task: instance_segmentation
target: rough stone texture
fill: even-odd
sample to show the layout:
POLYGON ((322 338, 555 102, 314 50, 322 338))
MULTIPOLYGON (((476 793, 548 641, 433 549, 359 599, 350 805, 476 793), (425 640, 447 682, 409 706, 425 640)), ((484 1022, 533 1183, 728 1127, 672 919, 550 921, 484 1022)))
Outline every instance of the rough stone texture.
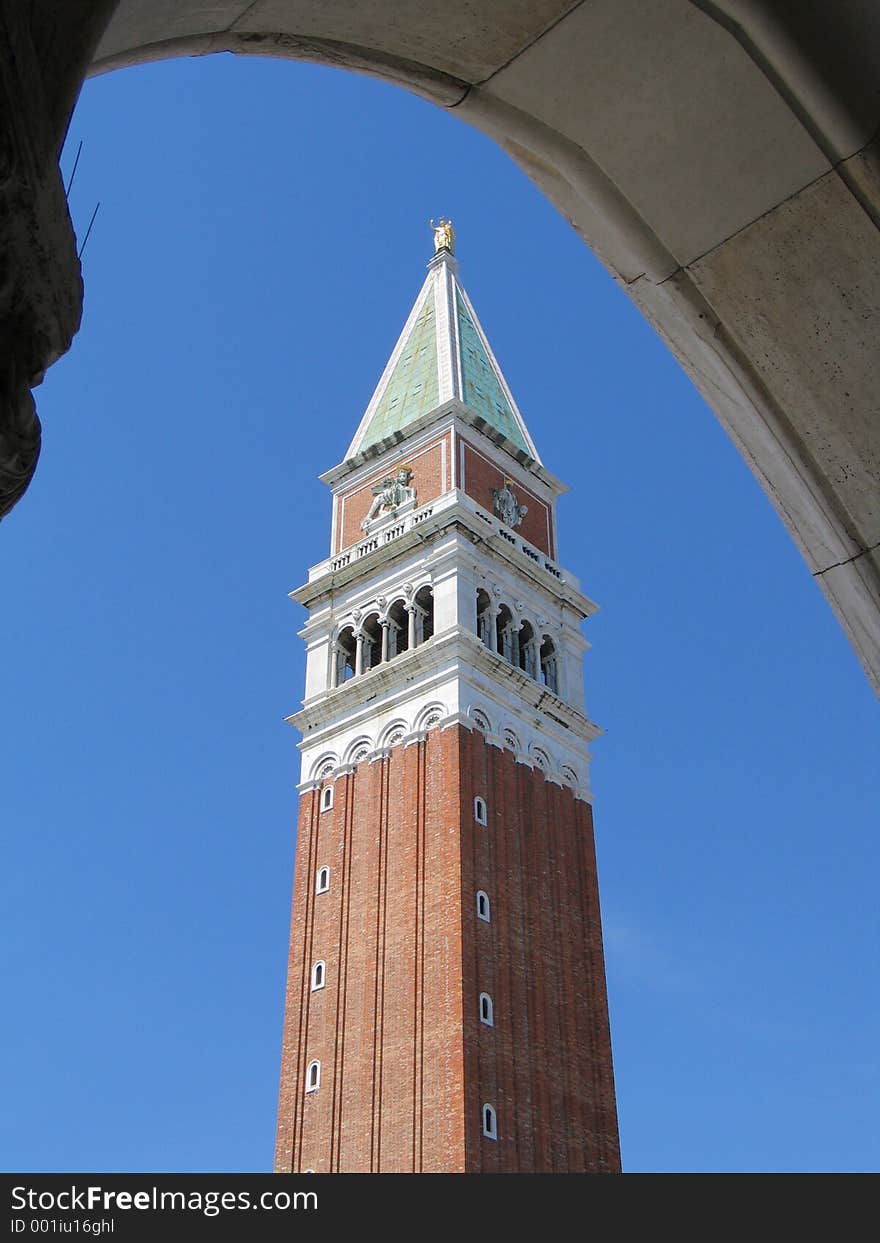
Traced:
POLYGON ((0 133, 0 415, 0 518, 21 498, 33 475, 40 449, 40 427, 30 390, 42 380, 45 369, 66 351, 79 324, 82 288, 74 239, 55 156, 46 97, 43 90, 39 64, 28 27, 18 7, 0 6, 0 115, 7 121, 0 133))
POLYGON ((880 368, 876 349, 880 334, 880 257, 875 226, 836 174, 831 172, 691 266, 690 272, 696 285, 753 364, 765 386, 792 423, 796 437, 815 461, 818 474, 827 478, 832 493, 845 489, 848 499, 846 518, 854 536, 873 544, 880 542, 880 444, 876 438, 880 417, 880 368), (760 273, 760 280, 745 281, 742 273, 760 273), (837 412, 832 425, 825 414, 831 407, 837 412))
POLYGON ((276 1170, 331 1172, 611 1172, 620 1164, 590 806, 474 733, 457 726, 429 731, 426 741, 393 747, 387 759, 363 762, 335 781, 334 808, 319 813, 319 789, 301 798, 280 1102, 276 1170), (498 1141, 481 1136, 481 1106, 488 1101, 498 1110, 498 1141), (322 1062, 321 1087, 305 1094, 304 1071, 314 1057, 322 1062), (482 990, 493 996, 494 1027, 480 1023, 477 1003, 482 990), (327 963, 327 986, 311 993, 311 966, 319 958, 327 963), (491 895, 491 923, 476 919, 476 889, 491 895), (315 871, 331 866, 331 891, 315 896, 315 871), (474 822, 474 795, 487 798, 489 825, 474 822))
POLYGON ((522 51, 549 26, 576 5, 576 0, 508 0, 497 6, 474 4, 472 0, 449 0, 441 6, 421 3, 390 7, 382 0, 336 0, 332 5, 315 0, 219 0, 209 3, 180 3, 175 0, 122 0, 116 17, 97 52, 98 65, 131 54, 131 50, 209 33, 231 36, 257 35, 275 32, 374 50, 390 57, 423 65, 439 72, 479 82, 522 51))
POLYGON ((689 262, 827 169, 828 161, 757 68, 721 28, 685 0, 646 5, 643 0, 595 0, 578 8, 531 48, 495 76, 486 89, 494 97, 531 115, 589 152, 679 263, 689 262), (585 49, 589 49, 590 73, 583 74, 585 49))

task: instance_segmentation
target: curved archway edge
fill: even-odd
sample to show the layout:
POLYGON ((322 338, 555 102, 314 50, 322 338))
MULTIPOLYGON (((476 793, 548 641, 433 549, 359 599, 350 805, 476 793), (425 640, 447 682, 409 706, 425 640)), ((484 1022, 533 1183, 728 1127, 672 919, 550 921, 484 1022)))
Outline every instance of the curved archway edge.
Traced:
POLYGON ((83 77, 151 59, 226 51, 315 61, 377 76, 421 95, 487 133, 520 165, 603 261, 668 345, 709 403, 770 498, 840 620, 876 689, 880 684, 880 370, 876 365, 880 295, 880 92, 880 15, 863 6, 794 6, 782 17, 766 0, 670 0, 648 7, 638 1, 489 0, 476 11, 462 0, 443 5, 276 0, 157 3, 74 0, 60 9, 48 0, 0 2, 0 101, 8 124, 0 135, 0 197, 5 278, 0 289, 0 317, 9 346, 0 373, 0 514, 20 499, 37 463, 40 431, 29 390, 68 347, 79 323, 83 286, 56 160, 83 77))

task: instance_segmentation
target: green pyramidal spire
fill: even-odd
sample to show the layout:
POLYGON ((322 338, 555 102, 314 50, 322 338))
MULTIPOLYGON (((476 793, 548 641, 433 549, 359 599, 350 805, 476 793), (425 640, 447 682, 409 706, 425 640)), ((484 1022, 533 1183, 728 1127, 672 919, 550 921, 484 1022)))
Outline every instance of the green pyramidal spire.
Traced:
POLYGON ((407 426, 455 398, 509 441, 515 450, 525 452, 536 461, 541 462, 473 307, 458 277, 458 266, 453 254, 454 234, 448 221, 441 221, 435 232, 435 254, 428 266, 429 271, 348 451, 347 459, 405 430, 407 426))

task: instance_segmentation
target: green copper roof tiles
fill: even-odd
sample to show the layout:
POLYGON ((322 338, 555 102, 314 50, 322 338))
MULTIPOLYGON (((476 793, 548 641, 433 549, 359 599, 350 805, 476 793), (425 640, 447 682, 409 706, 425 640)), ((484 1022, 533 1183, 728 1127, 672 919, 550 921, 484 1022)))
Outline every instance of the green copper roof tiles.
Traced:
POLYGON ((430 290, 362 440, 361 449, 374 444, 437 407, 438 403, 438 367, 436 341, 434 292, 430 290))
POLYGON ((528 453, 530 452, 496 373, 489 359, 472 319, 462 298, 456 289, 463 397, 465 404, 514 444, 528 453))

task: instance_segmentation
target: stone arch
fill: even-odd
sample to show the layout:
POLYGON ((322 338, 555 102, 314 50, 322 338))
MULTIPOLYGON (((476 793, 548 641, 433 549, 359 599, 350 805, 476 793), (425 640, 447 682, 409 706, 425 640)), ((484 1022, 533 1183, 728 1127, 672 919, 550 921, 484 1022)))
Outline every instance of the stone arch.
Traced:
POLYGON ((340 628, 333 642, 332 659, 332 686, 339 686, 355 674, 356 664, 356 652, 357 646, 354 625, 350 622, 340 628))
POLYGON ((418 730, 427 730, 437 725, 447 714, 447 709, 445 705, 439 702, 435 702, 428 705, 421 710, 416 718, 415 727, 418 730))
POLYGON ((404 598, 400 597, 392 601, 387 610, 386 615, 389 625, 389 659, 408 650, 410 637, 410 613, 404 598))
POLYGON ((468 710, 468 716, 472 721, 476 728, 485 733, 492 733, 492 724, 491 719, 486 711, 481 706, 471 706, 468 710))
POLYGON ((500 603, 495 620, 495 650, 512 664, 517 663, 517 633, 518 629, 512 609, 505 603, 500 603))
POLYGON ((345 752, 345 762, 348 764, 355 764, 361 762, 373 750, 373 740, 369 737, 365 735, 358 737, 349 744, 345 752))
POLYGON ((560 691, 559 651, 556 642, 551 635, 545 633, 540 637, 539 658, 539 678, 549 691, 558 695, 560 691))
POLYGON ((479 587, 476 592, 476 633, 483 643, 489 647, 493 647, 493 615, 491 595, 484 587, 479 587))
MULTIPOLYGON (((878 197, 860 170, 876 158, 877 109, 867 103, 877 77, 880 15, 872 6, 774 6, 767 0, 644 6, 635 25, 597 19, 594 5, 569 6, 548 24, 544 6, 519 6, 515 18, 496 0, 449 17, 426 7, 337 6, 324 0, 245 6, 235 0, 162 6, 130 0, 122 5, 30 6, 36 65, 45 86, 48 160, 60 147, 83 76, 170 57, 229 52, 313 61, 371 75, 416 93, 481 130, 510 155, 601 257, 692 377, 764 488, 825 592, 875 685, 880 684, 880 569, 875 506, 880 434, 865 413, 878 405, 878 378, 864 321, 878 317, 878 197), (673 120, 694 109, 699 98, 699 124, 682 128, 673 120), (625 94, 634 105, 621 112, 612 103, 625 94), (755 322, 754 306, 764 306, 764 329, 755 322), (861 329, 845 311, 857 302, 861 329)), ((53 239, 71 305, 57 320, 32 327, 28 357, 16 369, 32 383, 69 345, 77 324, 80 295, 69 247, 53 239)), ((39 440, 35 429, 28 470, 0 503, 15 504, 34 469, 39 440)), ((32 411, 22 408, 21 427, 37 426, 32 411)))
POLYGON ((406 722, 402 720, 396 720, 390 724, 381 732, 379 744, 381 748, 393 747, 399 744, 408 732, 408 727, 406 722))
POLYGON ((430 584, 425 584, 415 592, 413 602, 416 611, 415 626, 415 647, 433 637, 434 629, 434 606, 433 589, 430 584))
POLYGON ((551 756, 544 748, 533 745, 529 749, 529 756, 534 764, 547 774, 555 769, 551 756))
POLYGON ((360 631, 363 636, 363 654, 362 658, 363 672, 367 672, 381 663, 382 657, 382 627, 378 610, 372 609, 360 624, 360 631))
POLYGON ((323 780, 331 774, 339 764, 339 758, 337 754, 333 752, 327 752, 322 755, 313 763, 311 771, 311 779, 318 781, 323 780))
POLYGON ((522 618, 516 637, 516 645, 514 652, 519 668, 529 676, 537 679, 539 672, 539 659, 535 627, 528 619, 522 618))

